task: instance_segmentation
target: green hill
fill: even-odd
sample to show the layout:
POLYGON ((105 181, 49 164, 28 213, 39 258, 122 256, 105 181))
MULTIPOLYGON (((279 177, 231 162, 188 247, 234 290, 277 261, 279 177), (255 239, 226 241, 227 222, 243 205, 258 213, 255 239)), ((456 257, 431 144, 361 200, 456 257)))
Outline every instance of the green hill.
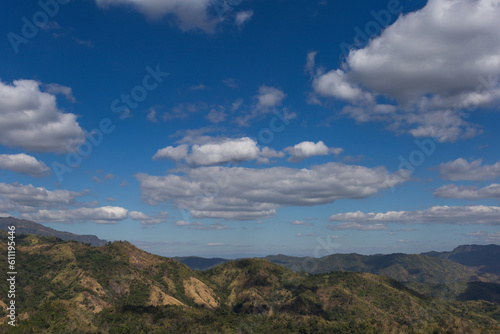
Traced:
MULTIPOLYGON (((13 333, 431 333, 498 333, 500 326, 500 306, 486 301, 447 301, 424 296, 389 278, 366 273, 340 272, 312 275, 305 273, 297 273, 263 259, 249 259, 228 262, 203 272, 193 270, 174 260, 147 253, 126 242, 116 242, 100 247, 93 247, 75 242, 61 241, 55 238, 30 235, 17 235, 16 263, 18 274, 16 302, 19 326, 8 330, 13 333)), ((5 308, 7 285, 6 280, 0 280, 0 305, 1 331, 7 331, 5 308)), ((6 263, 6 233, 1 231, 0 261, 6 263)))
POLYGON ((0 217, 0 230, 7 231, 8 226, 16 225, 16 233, 19 234, 23 233, 26 234, 34 234, 42 236, 51 236, 59 238, 66 241, 74 240, 80 242, 89 243, 93 246, 101 246, 105 245, 108 241, 97 238, 98 237, 94 235, 79 235, 67 232, 61 232, 37 223, 31 221, 18 219, 13 217, 8 217, 6 218, 0 217))

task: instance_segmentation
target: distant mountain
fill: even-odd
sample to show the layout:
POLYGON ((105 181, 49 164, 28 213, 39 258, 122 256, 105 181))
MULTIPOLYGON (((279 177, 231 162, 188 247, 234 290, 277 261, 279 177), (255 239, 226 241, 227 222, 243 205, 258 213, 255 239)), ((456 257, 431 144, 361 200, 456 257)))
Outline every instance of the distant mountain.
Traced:
MULTIPOLYGON (((477 252, 462 264, 455 260, 462 254, 454 251, 449 253, 453 256, 446 256, 447 253, 403 254, 399 253, 383 255, 334 254, 320 258, 287 256, 282 254, 267 256, 263 258, 273 263, 280 265, 297 272, 302 271, 312 274, 322 274, 334 271, 346 271, 363 272, 387 276, 404 283, 409 282, 417 282, 434 284, 463 283, 474 281, 485 282, 500 282, 500 276, 492 270, 477 270, 485 267, 480 265, 472 266, 465 263, 476 264, 488 263, 489 268, 493 268, 500 261, 486 260, 481 257, 485 252, 477 252)), ((175 259, 196 270, 206 270, 226 262, 231 261, 223 258, 177 257, 175 259)), ((456 249, 469 249, 471 246, 461 246, 456 249)), ((488 253, 492 253, 497 248, 490 248, 488 253)), ((492 245, 499 248, 500 246, 492 245)))
POLYGON ((491 244, 489 245, 465 245, 459 246, 450 252, 436 252, 422 253, 425 255, 449 260, 471 267, 473 267, 483 273, 491 273, 500 275, 500 245, 491 244))
POLYGON ((188 257, 173 257, 171 258, 182 263, 186 265, 190 268, 194 270, 206 270, 229 261, 231 260, 220 258, 207 258, 192 256, 188 257))
MULTIPOLYGON (((16 293, 17 327, 11 328, 6 324, 8 300, 3 292, 9 289, 7 279, 0 280, 0 332, 27 333, 207 333, 215 334, 230 333, 472 333, 497 333, 500 326, 500 305, 483 301, 448 301, 424 296, 392 279, 367 273, 341 272, 313 275, 298 273, 263 259, 248 259, 228 262, 203 272, 191 270, 185 265, 171 259, 146 253, 127 242, 114 242, 103 247, 92 247, 76 242, 58 241, 54 238, 27 234, 17 240, 16 251, 16 268, 17 272, 16 293)), ((7 233, 0 230, 0 263, 7 263, 7 233)))
POLYGON ((368 256, 356 254, 334 254, 320 258, 304 257, 294 257, 282 255, 267 256, 265 259, 286 267, 295 271, 303 271, 313 274, 318 274, 327 273, 333 271, 344 271, 365 272, 374 274, 387 276, 402 282, 417 282, 439 284, 458 282, 481 281, 496 282, 500 282, 500 277, 479 272, 473 268, 442 258, 423 255, 394 253, 386 255, 372 255, 368 256))
POLYGON ((8 231, 8 226, 16 225, 16 234, 35 234, 41 236, 51 236, 59 238, 66 241, 73 240, 80 242, 89 243, 93 246, 102 246, 106 245, 107 241, 100 239, 94 235, 79 235, 67 232, 61 232, 37 223, 31 221, 18 219, 13 217, 9 217, 5 218, 0 217, 0 230, 8 231))

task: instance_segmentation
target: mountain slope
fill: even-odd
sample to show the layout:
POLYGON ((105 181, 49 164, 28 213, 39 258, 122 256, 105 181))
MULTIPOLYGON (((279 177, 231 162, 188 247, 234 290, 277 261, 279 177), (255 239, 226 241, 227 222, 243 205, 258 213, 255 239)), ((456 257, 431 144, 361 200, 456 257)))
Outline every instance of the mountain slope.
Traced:
POLYGON ((229 261, 231 260, 220 258, 206 258, 194 256, 190 256, 188 257, 173 257, 171 258, 175 260, 185 264, 192 269, 197 270, 205 270, 224 263, 229 261))
MULTIPOLYGON (((117 242, 101 247, 92 247, 74 242, 58 241, 54 238, 29 235, 17 237, 16 262, 18 273, 16 304, 18 308, 19 327, 8 329, 13 333, 254 333, 383 333, 398 332, 411 333, 470 332, 495 333, 500 327, 500 306, 483 301, 465 302, 449 302, 425 297, 389 278, 365 273, 340 272, 318 275, 300 274, 262 259, 251 259, 228 262, 204 272, 195 271, 176 261, 147 253, 126 242, 117 242)), ((2 331, 6 329, 5 312, 7 282, 0 279, 2 331)), ((6 233, 1 231, 0 261, 6 262, 6 233)))
POLYGON ((395 254, 366 256, 357 254, 334 254, 320 258, 304 257, 294 257, 282 255, 268 256, 264 258, 296 271, 303 271, 314 274, 323 273, 327 273, 333 271, 346 271, 365 272, 374 274, 387 276, 402 282, 417 282, 439 284, 457 282, 482 281, 488 281, 495 282, 499 281, 499 277, 493 275, 481 273, 474 269, 458 263, 445 259, 423 255, 409 254, 399 254, 395 254))
POLYGON ((23 220, 12 217, 8 217, 6 218, 0 217, 0 230, 7 231, 7 227, 14 225, 16 226, 16 233, 19 234, 23 233, 30 234, 34 234, 42 236, 54 236, 66 241, 73 240, 80 242, 89 243, 93 246, 103 246, 108 242, 98 238, 94 235, 79 235, 67 232, 61 232, 37 223, 31 221, 23 220))
POLYGON ((434 252, 424 253, 424 255, 450 260, 476 269, 483 273, 491 273, 500 275, 500 245, 490 244, 492 245, 465 245, 459 246, 450 252, 434 252))

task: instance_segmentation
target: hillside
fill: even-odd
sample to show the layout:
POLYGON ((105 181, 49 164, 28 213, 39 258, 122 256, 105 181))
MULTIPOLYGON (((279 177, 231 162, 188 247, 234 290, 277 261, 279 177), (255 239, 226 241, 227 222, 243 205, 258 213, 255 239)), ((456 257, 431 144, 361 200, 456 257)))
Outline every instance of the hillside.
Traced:
MULTIPOLYGON (((485 267, 477 264, 483 263, 480 254, 470 261, 466 261, 462 264, 455 261, 454 257, 436 256, 420 254, 397 254, 380 255, 334 254, 320 258, 306 257, 297 257, 282 255, 272 255, 262 258, 285 267, 297 272, 302 271, 312 274, 319 274, 334 271, 346 271, 363 272, 387 276, 402 282, 416 282, 433 284, 464 283, 474 281, 495 283, 500 281, 500 276, 491 270, 480 270, 485 267)), ((206 270, 230 260, 219 258, 184 257, 178 257, 177 260, 196 270, 206 270)), ((488 268, 492 268, 494 263, 490 263, 488 268)))
POLYGON ((387 276, 402 282, 416 282, 438 284, 475 281, 499 282, 500 280, 498 276, 480 272, 470 267, 442 258, 423 255, 411 254, 397 254, 379 255, 372 255, 368 256, 356 254, 334 254, 320 258, 302 257, 293 257, 281 255, 270 256, 264 257, 270 261, 281 265, 296 271, 303 271, 314 274, 325 273, 333 271, 344 271, 365 272, 374 274, 387 276))
POLYGON ((476 268, 479 271, 483 273, 491 273, 500 275, 500 245, 490 244, 492 245, 465 245, 459 246, 450 252, 434 252, 424 253, 425 255, 450 260, 467 266, 476 268))
POLYGON ((19 234, 25 233, 28 234, 34 234, 42 236, 51 236, 59 238, 66 241, 74 240, 78 242, 89 243, 93 246, 104 246, 108 241, 100 239, 93 235, 79 235, 67 232, 61 232, 37 223, 31 221, 18 219, 13 217, 8 217, 6 218, 0 217, 0 230, 7 231, 7 227, 14 225, 16 226, 16 233, 19 234))
MULTIPOLYGON (((451 302, 425 297, 389 278, 366 273, 338 272, 316 275, 295 272, 262 259, 251 259, 228 262, 204 272, 195 271, 176 261, 147 253, 126 242, 116 242, 100 247, 93 247, 75 242, 61 241, 55 238, 30 235, 18 235, 17 242, 18 293, 16 298, 19 326, 8 330, 13 333, 300 333, 444 333, 448 332, 495 333, 500 329, 500 305, 483 301, 451 302)), ((5 311, 7 281, 0 280, 2 325, 0 331, 6 332, 5 311)), ((0 261, 6 262, 6 234, 1 232, 0 261)))
POLYGON ((175 260, 185 264, 192 269, 197 270, 206 270, 229 261, 231 260, 220 258, 206 258, 194 256, 187 257, 171 257, 175 260))

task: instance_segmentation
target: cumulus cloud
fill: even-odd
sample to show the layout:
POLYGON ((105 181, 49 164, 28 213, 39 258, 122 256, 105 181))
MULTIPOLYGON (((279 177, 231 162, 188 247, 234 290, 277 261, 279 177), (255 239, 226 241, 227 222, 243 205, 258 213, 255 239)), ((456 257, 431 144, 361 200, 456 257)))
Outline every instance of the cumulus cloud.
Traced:
POLYGON ((13 155, 4 154, 0 155, 0 169, 13 171, 14 172, 25 174, 36 177, 44 176, 50 173, 50 168, 46 166, 44 162, 38 160, 32 156, 22 153, 18 154, 11 154, 13 155))
POLYGON ((483 165, 483 159, 478 159, 470 162, 462 158, 459 158, 455 160, 439 164, 439 171, 442 178, 453 181, 463 180, 476 181, 482 180, 495 179, 500 176, 500 161, 492 165, 483 165))
POLYGON ((287 161, 294 162, 299 162, 307 158, 314 156, 326 155, 333 154, 337 155, 343 152, 343 148, 328 148, 322 140, 316 143, 309 141, 305 141, 290 147, 285 148, 284 151, 292 156, 287 161))
POLYGON ((235 23, 238 27, 240 29, 242 29, 245 24, 250 21, 254 13, 253 14, 253 10, 249 10, 245 11, 241 11, 236 14, 235 23))
POLYGON ((500 207, 494 206, 476 205, 478 206, 433 206, 428 209, 412 211, 390 211, 383 213, 364 213, 360 211, 336 214, 330 216, 330 221, 351 222, 363 224, 368 223, 393 223, 432 224, 455 224, 459 225, 468 224, 477 224, 500 225, 500 207))
POLYGON ((20 147, 29 151, 64 153, 70 151, 84 141, 84 132, 76 121, 76 115, 68 113, 63 113, 57 108, 55 96, 41 91, 38 82, 31 80, 15 80, 11 86, 0 81, 0 144, 9 147, 20 147))
POLYGON ((161 212, 154 216, 149 216, 139 211, 130 211, 129 213, 128 211, 128 216, 132 219, 136 221, 140 221, 142 226, 151 225, 156 225, 161 223, 165 223, 167 220, 168 213, 166 212, 161 212))
POLYGON ((179 161, 186 158, 188 155, 189 147, 187 144, 183 144, 175 147, 171 146, 166 147, 158 150, 154 156, 153 155, 153 159, 168 159, 176 161, 179 161))
POLYGON ((373 98, 371 94, 364 91, 356 85, 348 82, 345 78, 346 74, 343 70, 340 69, 336 70, 332 70, 324 74, 316 76, 313 81, 313 87, 316 92, 323 97, 334 97, 343 100, 354 102, 358 101, 361 102, 373 102, 373 98))
POLYGON ((443 186, 434 191, 433 195, 439 197, 443 198, 458 199, 477 200, 482 199, 500 199, 500 184, 492 184, 479 189, 477 186, 468 186, 446 185, 443 186))
POLYGON ((500 7, 495 0, 429 0, 424 8, 401 16, 378 36, 371 39, 365 47, 351 50, 340 68, 326 72, 321 70, 313 72, 313 90, 318 96, 335 98, 348 102, 353 109, 349 109, 344 113, 371 121, 382 121, 389 124, 390 129, 407 132, 416 137, 436 137, 443 141, 451 141, 476 135, 480 132, 475 125, 465 121, 461 112, 494 105, 500 100, 500 20, 500 7), (394 102, 394 111, 381 115, 375 110, 377 97, 394 102))
POLYGON ((258 147, 256 142, 250 138, 246 137, 240 138, 218 138, 206 137, 205 139, 209 143, 191 145, 183 144, 175 147, 169 146, 158 150, 152 159, 168 159, 178 161, 184 160, 191 167, 219 165, 229 163, 239 163, 252 160, 258 160, 261 162, 269 162, 269 158, 285 156, 283 153, 279 153, 272 149, 266 147, 261 150, 258 147))
POLYGON ((39 207, 48 208, 56 208, 68 205, 77 205, 76 198, 85 195, 87 192, 76 192, 58 189, 51 191, 43 187, 35 187, 32 185, 24 185, 16 183, 8 184, 0 183, 0 199, 2 198, 6 200, 10 203, 15 206, 16 210, 23 211, 32 211, 39 207))
POLYGON ((187 31, 195 29, 199 29, 205 32, 210 33, 214 32, 217 24, 218 20, 208 15, 208 10, 213 0, 95 0, 98 5, 102 7, 108 7, 112 5, 128 5, 133 7, 152 19, 159 19, 166 15, 170 15, 174 17, 179 27, 183 31, 187 31))
POLYGON ((246 220, 259 219, 274 216, 278 207, 293 206, 310 206, 331 203, 338 199, 352 199, 365 198, 375 194, 380 190, 393 187, 407 180, 401 175, 391 174, 383 167, 372 168, 334 163, 313 166, 309 169, 299 169, 280 167, 258 169, 235 167, 204 167, 186 170, 184 175, 153 176, 141 173, 135 175, 140 182, 143 200, 152 205, 164 202, 172 202, 180 208, 189 210, 193 218, 212 218, 246 220))
POLYGON ((44 209, 32 214, 24 214, 21 216, 25 219, 33 220, 38 222, 55 223, 69 223, 77 221, 85 222, 89 221, 97 223, 110 224, 116 223, 127 218, 127 214, 128 210, 121 207, 113 206, 103 206, 105 207, 89 208, 83 208, 59 210, 48 210, 44 209))

